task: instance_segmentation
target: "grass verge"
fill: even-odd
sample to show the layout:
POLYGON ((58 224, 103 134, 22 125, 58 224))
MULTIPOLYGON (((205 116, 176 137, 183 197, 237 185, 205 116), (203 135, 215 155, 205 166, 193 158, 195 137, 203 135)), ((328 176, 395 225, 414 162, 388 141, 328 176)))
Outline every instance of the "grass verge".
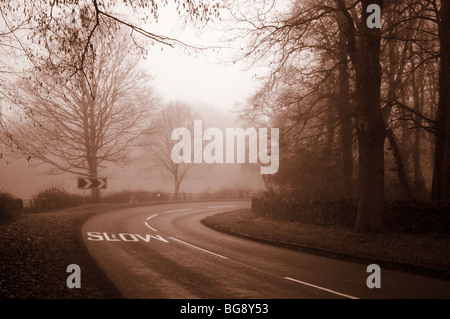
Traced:
POLYGON ((119 293, 102 272, 88 252, 82 240, 80 230, 83 223, 92 216, 102 213, 130 206, 130 204, 91 204, 57 211, 40 213, 22 214, 7 222, 0 223, 0 251, 0 298, 7 299, 110 299, 122 298, 119 293), (81 288, 68 288, 66 284, 67 277, 71 274, 66 272, 67 266, 71 264, 76 264, 80 266, 81 274, 81 288))
POLYGON ((450 236, 435 234, 410 234, 391 232, 380 234, 374 234, 358 233, 349 228, 322 226, 295 222, 291 223, 257 216, 249 209, 221 213, 205 218, 202 223, 216 230, 233 235, 257 241, 315 254, 366 264, 376 263, 381 267, 410 272, 450 280, 450 254, 447 253, 450 246, 450 236))

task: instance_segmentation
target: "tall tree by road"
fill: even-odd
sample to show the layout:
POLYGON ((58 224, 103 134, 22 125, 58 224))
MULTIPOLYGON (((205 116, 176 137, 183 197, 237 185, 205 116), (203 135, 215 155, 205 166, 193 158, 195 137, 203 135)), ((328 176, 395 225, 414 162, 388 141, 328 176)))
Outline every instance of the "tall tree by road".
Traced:
MULTIPOLYGON (((43 65, 35 74, 20 81, 14 94, 16 103, 22 106, 29 119, 22 122, 17 122, 13 129, 14 141, 32 158, 51 165, 55 172, 67 172, 87 177, 96 178, 107 162, 122 164, 127 162, 130 148, 140 134, 150 115, 155 108, 155 96, 149 84, 149 76, 139 68, 139 56, 128 56, 129 44, 125 37, 113 50, 106 39, 97 38, 93 40, 96 54, 90 67, 90 84, 81 72, 68 79, 51 71, 43 65)), ((95 201, 98 196, 98 190, 91 190, 95 201)))
POLYGON ((450 90, 450 72, 450 4, 445 0, 441 2, 441 7, 438 16, 438 26, 440 46, 440 60, 439 83, 439 90, 440 94, 435 122, 435 139, 434 170, 433 174, 432 197, 433 200, 450 200, 450 90))
POLYGON ((381 28, 370 28, 367 23, 369 16, 368 6, 375 4, 382 10, 384 1, 363 0, 361 3, 359 20, 353 18, 343 0, 337 0, 337 6, 344 16, 346 23, 348 50, 349 57, 354 66, 356 75, 356 84, 355 93, 356 103, 355 108, 356 126, 359 144, 359 201, 358 214, 355 227, 359 230, 381 231, 384 227, 385 203, 385 186, 384 149, 386 134, 386 129, 381 107, 381 81, 382 71, 380 62, 381 42, 381 28))
MULTIPOLYGON (((347 161, 351 161, 351 143, 349 139, 352 131, 349 120, 350 113, 356 124, 358 142, 359 204, 356 228, 360 230, 378 231, 383 228, 385 196, 384 177, 384 149, 386 134, 385 124, 381 110, 380 98, 382 69, 380 64, 381 44, 381 28, 372 28, 366 23, 370 14, 367 10, 369 6, 375 4, 383 9, 383 1, 313 1, 296 1, 292 8, 281 13, 276 11, 272 16, 269 10, 259 9, 252 19, 248 18, 249 14, 235 15, 240 23, 244 22, 249 26, 250 44, 244 55, 244 58, 268 60, 273 71, 267 86, 269 92, 276 86, 283 73, 290 69, 299 70, 298 76, 287 80, 286 85, 294 86, 297 78, 310 82, 313 90, 300 92, 296 103, 285 104, 284 108, 293 109, 306 101, 322 101, 333 92, 329 90, 325 96, 323 83, 330 83, 330 77, 338 70, 340 74, 336 83, 339 87, 338 102, 351 104, 352 109, 343 110, 340 121, 342 133, 348 134, 344 149, 346 153, 343 157, 347 161), (334 58, 326 61, 323 57, 334 51, 334 58), (350 87, 345 86, 345 80, 351 75, 350 87), (349 99, 350 90, 355 94, 349 99), (338 39, 337 45, 333 37, 338 39), (345 67, 351 65, 351 69, 345 67)), ((311 111, 299 115, 298 127, 307 122, 316 122, 319 116, 329 120, 322 122, 325 129, 334 116, 327 111, 328 117, 312 109, 317 102, 302 107, 311 111)), ((346 183, 351 189, 349 171, 352 167, 350 162, 345 167, 346 183)), ((331 133, 327 142, 333 142, 331 133)), ((332 125, 325 131, 332 132, 332 125)), ((305 130, 304 134, 309 135, 311 131, 305 130)))
POLYGON ((189 163, 184 162, 178 163, 172 159, 172 151, 178 142, 172 139, 172 132, 178 128, 185 128, 193 133, 194 120, 200 119, 189 105, 182 102, 171 102, 166 105, 155 119, 152 127, 145 130, 142 136, 140 144, 142 151, 142 157, 144 162, 145 168, 153 178, 170 178, 173 182, 175 198, 178 198, 181 184, 190 171, 194 168, 195 164, 193 162, 189 163))

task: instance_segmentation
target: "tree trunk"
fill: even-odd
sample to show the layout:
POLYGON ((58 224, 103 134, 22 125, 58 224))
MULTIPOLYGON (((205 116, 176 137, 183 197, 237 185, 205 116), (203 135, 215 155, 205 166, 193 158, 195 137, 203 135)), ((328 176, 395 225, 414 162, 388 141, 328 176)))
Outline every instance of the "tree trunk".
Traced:
MULTIPOLYGON (((97 133, 95 107, 95 101, 89 98, 89 149, 88 163, 90 178, 98 178, 98 160, 97 155, 98 151, 97 142, 97 133)), ((100 203, 100 190, 96 188, 91 188, 91 199, 93 203, 100 203)))
POLYGON ((346 197, 352 197, 353 193, 353 132, 352 115, 350 101, 350 93, 348 69, 347 55, 345 49, 344 50, 346 41, 344 33, 341 31, 339 35, 339 43, 340 47, 339 52, 338 72, 339 98, 337 112, 339 118, 341 133, 341 143, 342 165, 343 189, 343 195, 346 197))
POLYGON ((412 194, 410 185, 408 179, 407 174, 407 170, 404 165, 405 161, 404 160, 397 142, 393 131, 390 128, 387 132, 387 137, 392 150, 393 155, 396 163, 397 175, 399 179, 400 184, 406 196, 410 200, 412 200, 412 194))
POLYGON ((180 180, 179 179, 179 166, 177 165, 175 165, 174 176, 174 199, 177 200, 179 195, 180 180))
POLYGON ((384 230, 385 204, 384 148, 386 132, 380 105, 381 76, 380 53, 381 32, 378 28, 370 29, 366 23, 368 16, 366 10, 368 5, 375 3, 382 7, 384 1, 362 0, 361 36, 358 47, 355 52, 357 60, 355 65, 356 73, 356 97, 357 101, 356 120, 359 148, 359 201, 358 212, 355 226, 358 231, 369 231, 378 232, 384 230))
MULTIPOLYGON (((412 158, 414 173, 413 197, 419 199, 424 199, 426 191, 425 181, 423 175, 421 161, 421 140, 422 136, 421 129, 416 128, 413 137, 414 137, 412 145, 412 158)), ((424 81, 424 73, 423 69, 417 72, 414 61, 412 61, 412 70, 414 70, 411 74, 411 85, 413 92, 414 109, 419 113, 423 112, 424 101, 424 97, 425 93, 423 89, 425 84, 424 81)), ((422 125, 422 118, 416 115, 413 115, 416 123, 420 126, 422 125)))
POLYGON ((426 189, 425 182, 422 171, 421 160, 421 145, 420 141, 421 137, 421 131, 418 129, 416 129, 414 135, 413 154, 414 176, 414 185, 413 190, 414 198, 422 199, 424 194, 426 193, 426 189))
POLYGON ((449 89, 450 85, 450 5, 447 1, 441 1, 441 7, 440 14, 441 20, 439 26, 439 37, 441 46, 440 55, 440 63, 439 86, 440 97, 438 107, 435 124, 435 139, 434 166, 432 186, 432 200, 449 200, 450 172, 449 165, 450 167, 450 93, 449 89))
POLYGON ((175 181, 175 188, 174 199, 177 200, 179 196, 179 188, 180 184, 176 179, 175 181))
MULTIPOLYGON (((100 201, 100 190, 96 188, 91 188, 91 201, 94 203, 99 203, 100 201)), ((96 163, 92 163, 92 160, 91 160, 89 172, 90 172, 90 178, 97 178, 97 167, 96 163)))
POLYGON ((384 227, 385 210, 384 155, 384 147, 386 135, 386 130, 380 105, 381 77, 382 73, 380 59, 381 30, 376 28, 370 29, 367 24, 368 15, 367 7, 373 3, 383 9, 383 0, 362 0, 360 25, 355 27, 356 22, 346 7, 346 3, 342 0, 335 0, 340 14, 338 22, 347 39, 345 47, 356 72, 355 105, 354 114, 358 140, 358 164, 359 168, 358 185, 358 211, 355 228, 360 231, 382 231, 384 227))

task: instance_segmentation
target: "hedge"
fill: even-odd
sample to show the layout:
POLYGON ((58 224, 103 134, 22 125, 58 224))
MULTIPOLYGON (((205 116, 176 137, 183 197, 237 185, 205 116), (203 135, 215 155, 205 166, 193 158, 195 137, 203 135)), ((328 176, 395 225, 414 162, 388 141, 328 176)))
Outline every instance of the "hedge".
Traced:
MULTIPOLYGON (((356 219, 358 203, 357 200, 349 199, 336 200, 332 201, 318 200, 306 200, 291 198, 287 198, 280 196, 265 196, 252 199, 252 209, 254 213, 258 215, 290 222, 298 222, 321 225, 336 225, 348 227, 353 227, 356 219)), ((395 200, 386 202, 386 222, 387 230, 414 233, 441 233, 450 234, 450 202, 436 202, 395 200)))
POLYGON ((71 207, 79 205, 83 203, 83 199, 82 196, 68 193, 55 187, 51 187, 38 193, 37 195, 33 196, 31 203, 30 211, 35 212, 43 212, 71 207))
POLYGON ((9 194, 10 193, 1 192, 0 195, 0 220, 7 220, 11 219, 14 215, 23 211, 23 203, 22 199, 16 198, 9 194))

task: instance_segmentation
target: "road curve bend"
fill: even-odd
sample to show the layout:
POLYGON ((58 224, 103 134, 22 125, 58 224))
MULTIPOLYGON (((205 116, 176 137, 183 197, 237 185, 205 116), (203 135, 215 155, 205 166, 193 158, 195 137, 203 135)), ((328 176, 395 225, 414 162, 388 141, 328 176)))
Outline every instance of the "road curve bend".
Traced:
POLYGON ((213 230, 200 223, 203 218, 221 212, 251 207, 250 201, 192 202, 169 203, 140 207, 127 208, 98 215, 86 221, 81 229, 83 240, 93 258, 125 298, 142 299, 269 299, 390 298, 450 298, 450 282, 421 276, 386 270, 381 271, 381 289, 368 288, 366 282, 369 275, 366 265, 351 263, 272 246, 234 237, 213 230))

